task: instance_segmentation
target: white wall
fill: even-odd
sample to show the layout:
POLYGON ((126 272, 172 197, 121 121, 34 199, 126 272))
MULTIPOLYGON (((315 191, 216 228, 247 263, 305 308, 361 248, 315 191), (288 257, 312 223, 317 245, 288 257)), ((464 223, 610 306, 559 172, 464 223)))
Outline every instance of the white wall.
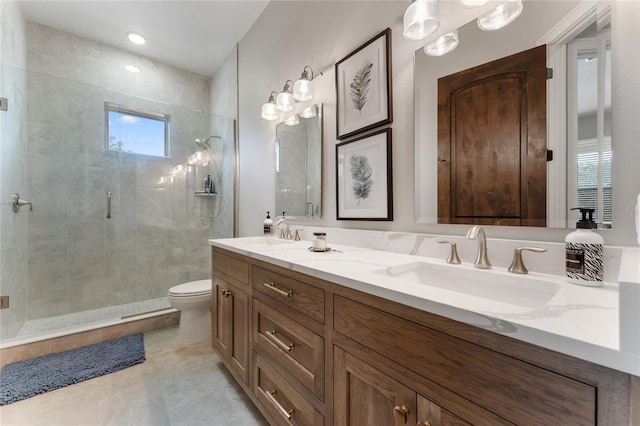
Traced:
MULTIPOLYGON (((260 119, 260 109, 271 91, 281 91, 285 81, 297 78, 305 65, 310 65, 316 71, 322 71, 325 75, 316 81, 317 93, 313 102, 323 102, 324 109, 323 219, 316 224, 322 226, 463 235, 469 226, 459 225, 423 225, 414 223, 414 125, 413 52, 422 44, 405 40, 402 36, 402 16, 409 2, 387 1, 308 1, 294 2, 272 1, 239 45, 239 84, 240 198, 238 215, 240 236, 260 234, 264 210, 272 210, 274 205, 274 186, 273 155, 276 123, 260 119), (379 222, 337 221, 335 194, 335 88, 334 63, 387 27, 392 28, 393 88, 393 146, 394 222, 379 222)), ((640 72, 638 41, 638 2, 618 1, 613 9, 614 47, 614 80, 626 79, 634 84, 614 87, 615 144, 626 147, 615 158, 614 195, 615 216, 612 230, 604 234, 607 244, 630 245, 634 243, 632 228, 632 200, 640 190, 640 156, 638 152, 638 120, 631 117, 634 111, 637 116, 640 93, 637 76, 640 72)), ((569 230, 502 227, 491 227, 488 236, 534 240, 562 241, 569 230)))

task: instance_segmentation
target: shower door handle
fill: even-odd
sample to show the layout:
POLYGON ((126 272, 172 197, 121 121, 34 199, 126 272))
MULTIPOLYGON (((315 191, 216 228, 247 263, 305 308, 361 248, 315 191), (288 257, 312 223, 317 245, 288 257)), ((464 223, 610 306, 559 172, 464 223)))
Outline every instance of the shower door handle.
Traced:
POLYGON ((107 192, 106 194, 107 200, 107 213, 106 218, 109 219, 111 218, 111 204, 112 196, 111 192, 107 192))

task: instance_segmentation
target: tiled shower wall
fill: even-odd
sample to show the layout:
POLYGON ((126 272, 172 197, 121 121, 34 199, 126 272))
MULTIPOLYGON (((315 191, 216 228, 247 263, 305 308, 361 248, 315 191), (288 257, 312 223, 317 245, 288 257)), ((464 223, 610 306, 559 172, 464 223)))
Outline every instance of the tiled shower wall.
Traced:
POLYGON ((9 99, 8 111, 0 111, 0 294, 10 296, 10 308, 0 310, 0 339, 7 333, 13 333, 16 325, 24 321, 26 316, 27 283, 26 279, 27 225, 28 212, 25 207, 17 214, 13 212, 11 204, 11 194, 18 191, 22 197, 26 188, 26 108, 26 95, 24 91, 26 84, 26 27, 16 1, 1 1, 0 6, 0 96, 9 99))
MULTIPOLYGON (((26 68, 26 135, 21 146, 26 149, 26 176, 21 195, 34 203, 33 212, 21 212, 28 221, 26 236, 27 265, 26 320, 75 312, 166 295, 171 286, 187 281, 211 276, 207 240, 211 238, 212 212, 217 211, 216 200, 194 196, 203 175, 211 172, 211 164, 190 164, 189 159, 198 149, 193 140, 217 133, 224 138, 217 144, 233 146, 233 121, 209 114, 209 79, 86 39, 30 22, 26 24, 27 63, 26 68), (170 114, 171 118, 170 159, 104 151, 104 101, 170 114), (112 219, 106 219, 106 191, 112 192, 112 219), (141 72, 133 74, 124 69, 124 65, 135 65, 141 72)), ((232 215, 231 211, 223 211, 221 215, 232 215)))

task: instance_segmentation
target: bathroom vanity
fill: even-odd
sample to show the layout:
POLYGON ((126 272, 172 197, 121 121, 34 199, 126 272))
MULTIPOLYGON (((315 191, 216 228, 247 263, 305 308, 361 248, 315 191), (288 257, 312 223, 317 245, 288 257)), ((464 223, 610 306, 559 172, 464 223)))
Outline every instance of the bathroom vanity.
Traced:
MULTIPOLYGON (((213 288, 212 345, 236 380, 272 425, 463 425, 536 424, 559 425, 640 425, 640 381, 636 356, 607 348, 597 351, 597 341, 583 340, 562 330, 558 334, 544 330, 555 320, 542 318, 540 328, 524 321, 499 319, 498 309, 516 318, 526 313, 542 316, 541 311, 579 300, 584 290, 552 283, 555 292, 550 299, 533 293, 525 281, 523 298, 531 299, 522 306, 497 299, 484 302, 481 297, 416 283, 415 279, 437 280, 447 266, 437 260, 344 246, 323 254, 307 251, 308 241, 288 242, 276 239, 240 238, 212 241, 213 288)), ((599 296, 603 308, 611 299, 614 288, 604 288, 599 296)))

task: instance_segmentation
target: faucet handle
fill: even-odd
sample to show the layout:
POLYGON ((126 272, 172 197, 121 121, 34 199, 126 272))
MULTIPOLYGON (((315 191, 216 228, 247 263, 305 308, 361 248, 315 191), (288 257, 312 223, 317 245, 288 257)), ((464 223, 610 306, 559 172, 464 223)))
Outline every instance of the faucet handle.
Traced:
POLYGON ((297 229, 296 228, 295 233, 294 241, 300 241, 301 239, 300 233, 301 229, 297 229))
POLYGON ((540 253, 548 251, 544 248, 532 247, 521 247, 514 249, 514 257, 511 265, 507 271, 518 274, 528 274, 528 270, 524 264, 522 256, 522 251, 530 251, 540 253))
POLYGON ((455 242, 447 240, 437 240, 437 243, 444 244, 450 244, 451 248, 449 255, 446 261, 449 264, 460 264, 461 262, 457 252, 457 246, 455 242))

